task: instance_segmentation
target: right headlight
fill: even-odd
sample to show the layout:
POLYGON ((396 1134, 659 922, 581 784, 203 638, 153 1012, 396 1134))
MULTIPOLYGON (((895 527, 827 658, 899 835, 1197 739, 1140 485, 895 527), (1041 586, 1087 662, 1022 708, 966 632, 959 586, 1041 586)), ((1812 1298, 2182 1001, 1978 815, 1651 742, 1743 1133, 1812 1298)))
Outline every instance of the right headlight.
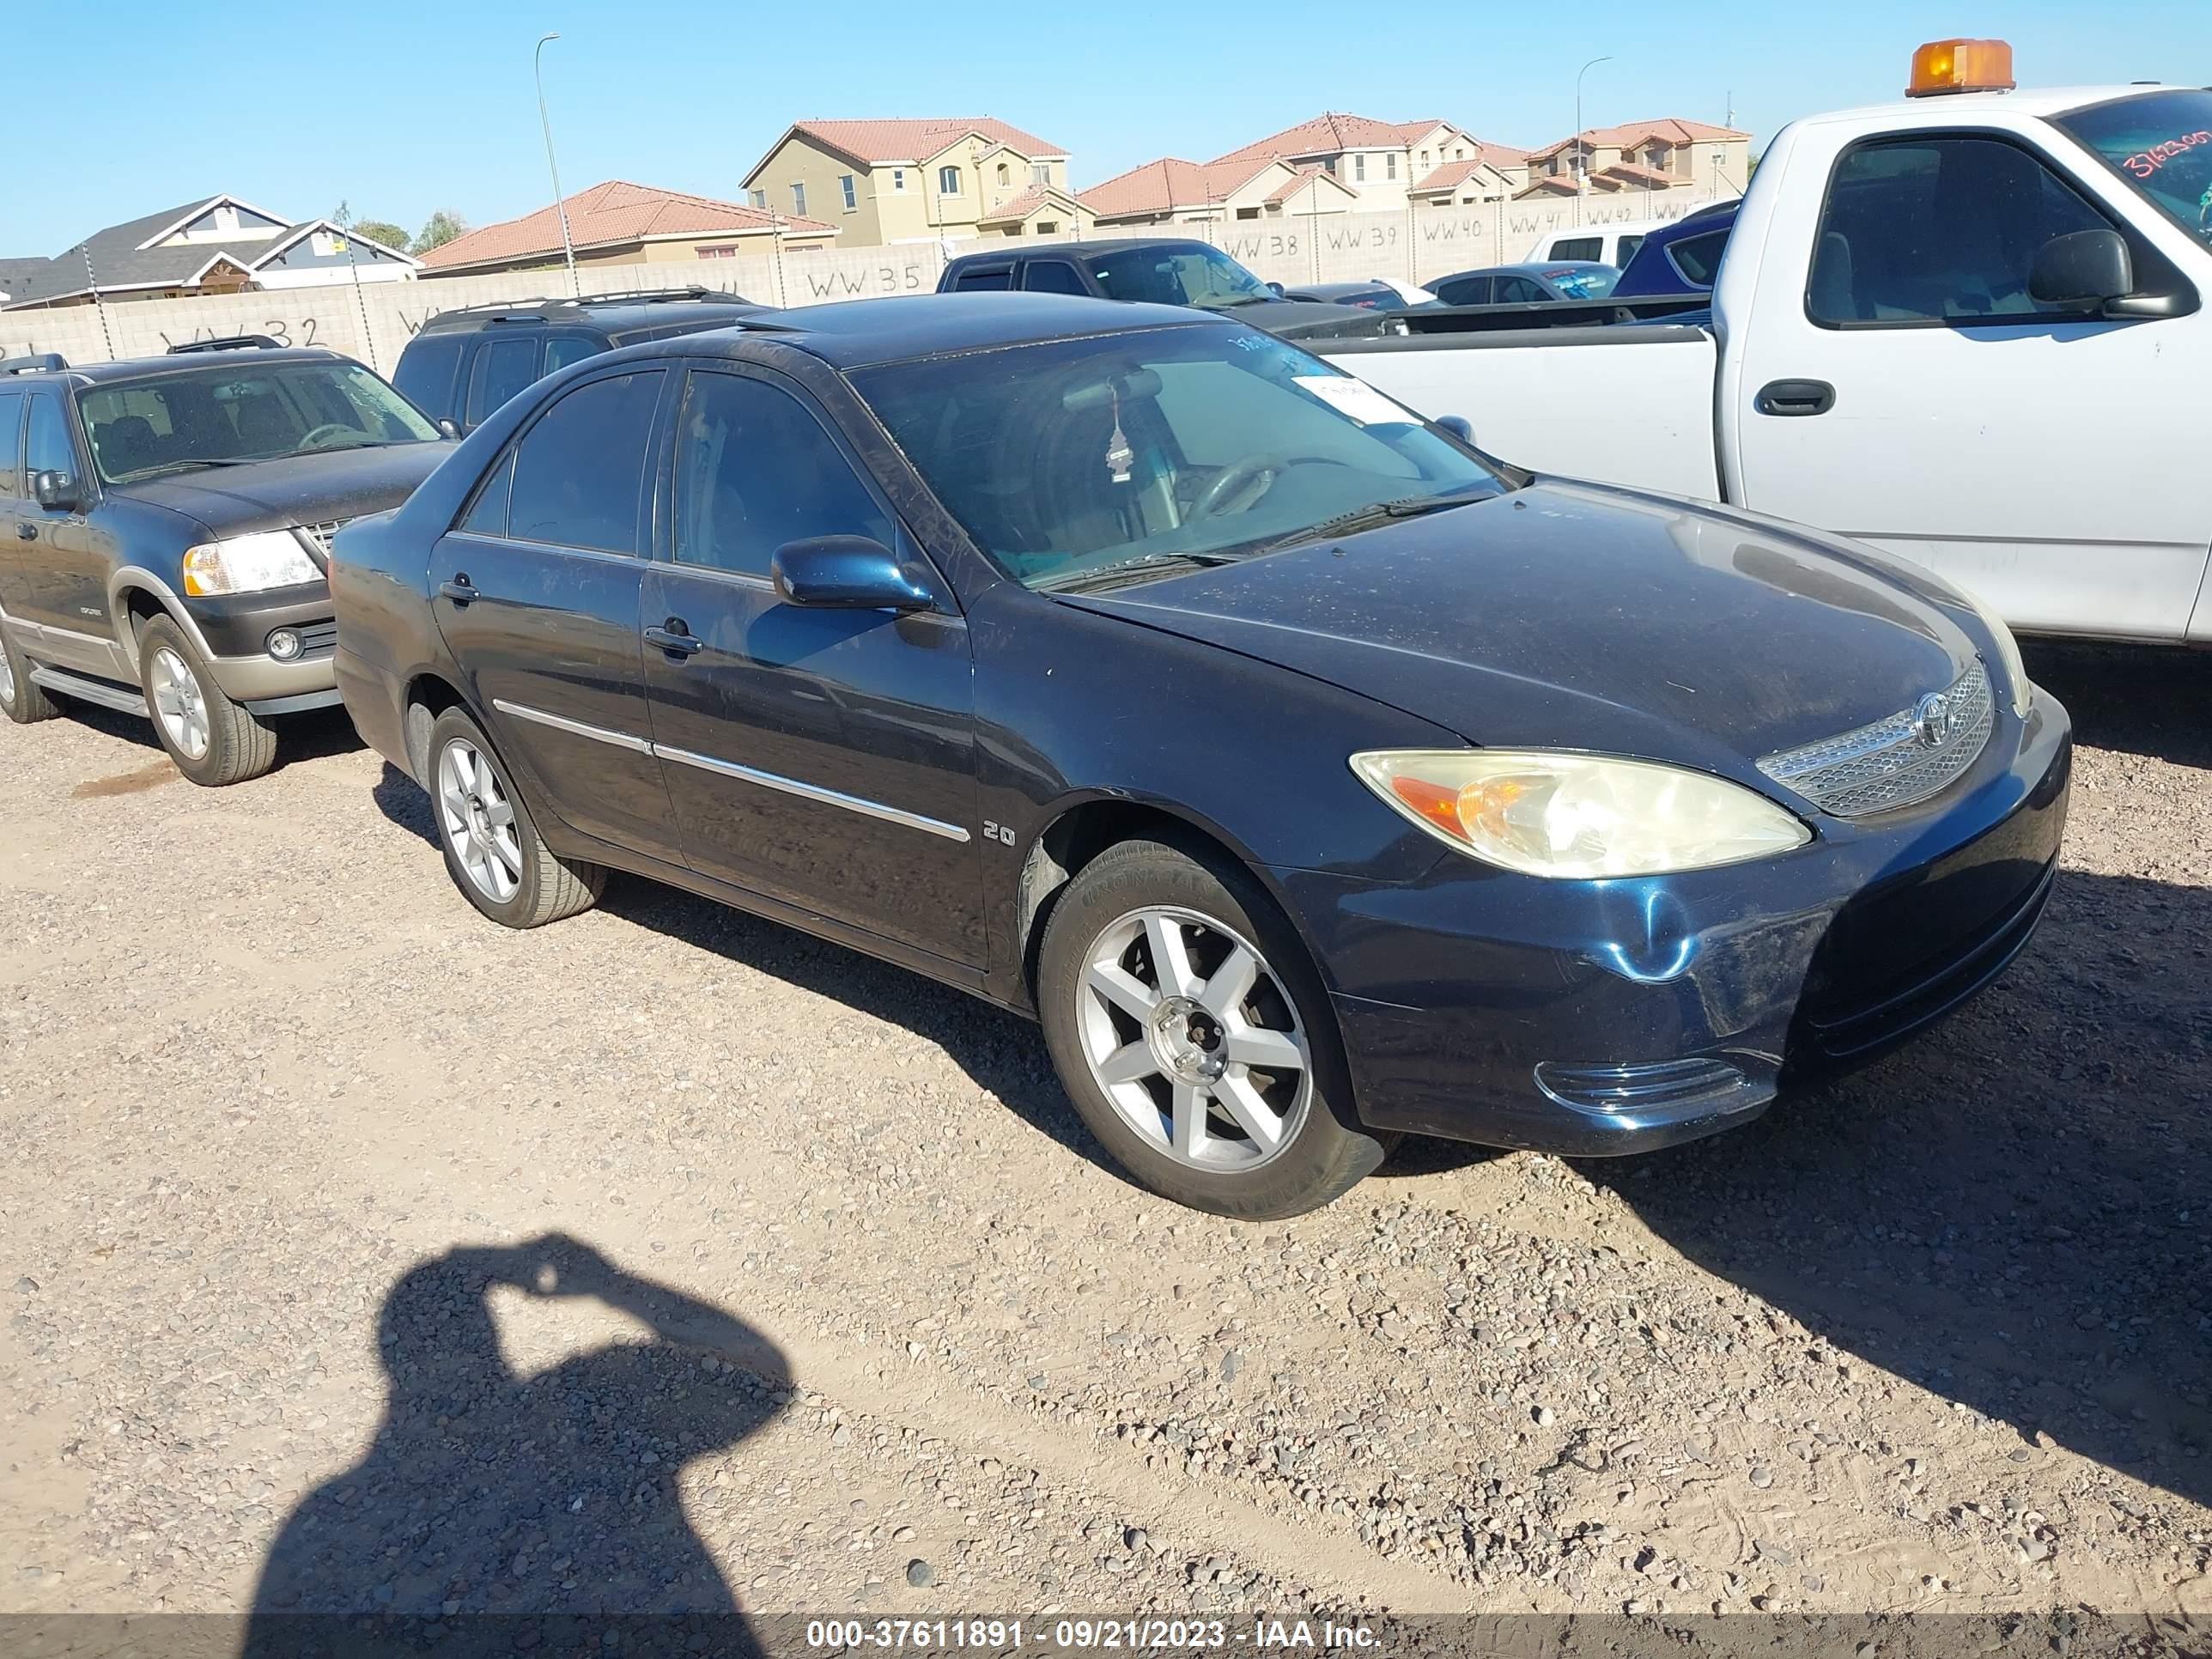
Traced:
POLYGON ((1996 612, 1970 589, 1960 586, 1956 590, 1975 611, 1994 639, 2010 695, 2010 705, 2015 716, 2025 720, 2032 704, 2033 690, 2017 641, 2008 624, 1996 612))
POLYGON ((297 538, 289 530, 255 532, 193 546, 185 551, 182 562, 185 593, 200 598, 254 592, 313 582, 322 575, 297 538))
POLYGON ((1645 876, 1704 868, 1775 854, 1803 845, 1812 839, 1810 829, 1784 807, 1752 790, 1704 773, 1638 760, 1546 751, 1490 750, 1369 750, 1351 757, 1352 769, 1380 798, 1415 824, 1472 857, 1526 874, 1565 879, 1645 876))

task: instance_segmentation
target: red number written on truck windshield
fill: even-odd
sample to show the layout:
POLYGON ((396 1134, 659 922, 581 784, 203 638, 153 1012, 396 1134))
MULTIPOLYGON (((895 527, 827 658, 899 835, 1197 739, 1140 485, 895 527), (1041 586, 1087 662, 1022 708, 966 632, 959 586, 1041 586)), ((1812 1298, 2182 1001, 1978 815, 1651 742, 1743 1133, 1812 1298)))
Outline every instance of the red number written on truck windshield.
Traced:
POLYGON ((2127 157, 2123 164, 2137 179, 2149 179, 2172 158, 2195 147, 2212 143, 2212 130, 2201 130, 2181 135, 2175 138, 2127 157))

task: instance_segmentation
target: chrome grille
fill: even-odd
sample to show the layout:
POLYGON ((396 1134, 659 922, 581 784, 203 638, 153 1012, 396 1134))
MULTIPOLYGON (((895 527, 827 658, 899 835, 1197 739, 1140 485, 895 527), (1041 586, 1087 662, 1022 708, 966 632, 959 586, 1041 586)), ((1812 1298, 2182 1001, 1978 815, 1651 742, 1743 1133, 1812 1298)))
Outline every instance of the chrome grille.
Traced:
POLYGON ((1857 729, 1763 758, 1757 763, 1765 775, 1805 796, 1833 816, 1851 817, 1897 810, 1926 799, 1948 785, 1982 752, 1992 729, 1995 713, 1986 668, 1978 661, 1940 695, 1947 718, 1941 737, 1931 742, 1923 714, 1931 699, 1857 729))
POLYGON ((337 520, 299 526, 301 532, 307 537, 325 559, 329 559, 333 535, 349 520, 337 520))

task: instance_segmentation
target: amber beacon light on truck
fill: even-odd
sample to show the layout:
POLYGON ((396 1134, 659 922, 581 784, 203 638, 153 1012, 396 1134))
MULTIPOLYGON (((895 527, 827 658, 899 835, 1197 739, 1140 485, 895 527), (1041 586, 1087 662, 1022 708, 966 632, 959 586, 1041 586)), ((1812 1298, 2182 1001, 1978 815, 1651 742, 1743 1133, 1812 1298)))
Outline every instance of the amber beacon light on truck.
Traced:
POLYGON ((1916 97, 1978 91, 2008 91, 2014 88, 2012 49, 2008 43, 1998 40, 1955 39, 1923 44, 1914 52, 1906 96, 1916 97))

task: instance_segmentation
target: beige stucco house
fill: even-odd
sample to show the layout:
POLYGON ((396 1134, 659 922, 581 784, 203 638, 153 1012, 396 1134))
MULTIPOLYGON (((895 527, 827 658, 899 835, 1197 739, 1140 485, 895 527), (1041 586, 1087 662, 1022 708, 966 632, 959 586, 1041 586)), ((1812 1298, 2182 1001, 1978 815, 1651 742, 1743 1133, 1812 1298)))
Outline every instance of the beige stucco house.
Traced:
POLYGON ((1142 165, 1083 191, 1080 199, 1101 227, 1224 223, 1346 212, 1360 205, 1357 194, 1317 165, 1297 166, 1270 156, 1202 164, 1166 156, 1142 165))
POLYGON ((837 246, 868 246, 998 236, 1062 237, 1090 229, 1091 213, 1070 191, 1065 149, 994 118, 808 120, 793 124, 744 178, 749 201, 756 209, 808 217, 834 226, 837 246))
POLYGON ((1586 131, 1530 154, 1528 179, 1518 194, 1576 194, 1577 173, 1583 175, 1588 193, 1595 195, 1639 190, 1679 189, 1692 191, 1701 200, 1740 196, 1748 184, 1750 134, 1735 130, 1672 117, 1586 131))

